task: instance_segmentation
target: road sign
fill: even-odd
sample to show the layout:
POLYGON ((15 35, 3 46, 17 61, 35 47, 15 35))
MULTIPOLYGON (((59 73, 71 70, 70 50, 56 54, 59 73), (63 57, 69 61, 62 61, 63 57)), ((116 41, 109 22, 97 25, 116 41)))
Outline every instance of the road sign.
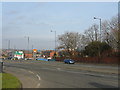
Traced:
POLYGON ((37 49, 33 49, 33 52, 37 52, 37 49))

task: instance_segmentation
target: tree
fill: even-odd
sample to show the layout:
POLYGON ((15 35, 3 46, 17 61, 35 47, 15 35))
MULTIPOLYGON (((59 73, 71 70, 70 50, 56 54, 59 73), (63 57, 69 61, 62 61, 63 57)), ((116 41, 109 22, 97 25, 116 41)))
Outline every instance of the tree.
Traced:
POLYGON ((112 49, 111 48, 107 43, 98 41, 94 41, 90 43, 85 47, 84 53, 83 51, 84 55, 93 56, 100 56, 104 51, 108 50, 112 49))
POLYGON ((99 33, 98 26, 97 24, 93 24, 90 28, 86 29, 84 33, 85 37, 89 40, 86 42, 89 42, 98 41, 99 37, 99 33))
POLYGON ((110 21, 106 20, 102 23, 102 41, 108 43, 112 48, 117 49, 118 47, 118 38, 119 34, 118 29, 119 29, 118 24, 118 16, 114 16, 116 17, 113 17, 110 21))
POLYGON ((80 40, 81 36, 79 33, 75 32, 66 32, 66 33, 59 36, 58 37, 58 41, 60 45, 59 45, 58 49, 64 49, 69 55, 70 56, 74 56, 76 51, 79 47, 80 42, 81 38, 80 40))

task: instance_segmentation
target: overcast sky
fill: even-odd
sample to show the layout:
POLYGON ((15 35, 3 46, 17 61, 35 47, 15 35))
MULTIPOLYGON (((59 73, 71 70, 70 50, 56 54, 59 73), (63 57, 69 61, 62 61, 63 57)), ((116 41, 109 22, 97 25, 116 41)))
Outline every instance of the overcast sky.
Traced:
MULTIPOLYGON (((45 49, 54 49, 54 37, 55 33, 54 32, 50 32, 50 30, 56 31, 57 35, 60 35, 66 32, 67 31, 72 31, 82 33, 84 33, 85 29, 89 28, 92 24, 96 23, 99 24, 99 20, 94 20, 93 17, 95 16, 102 19, 102 21, 111 19, 112 17, 117 15, 118 13, 118 3, 116 2, 65 2, 25 2, 6 2, 2 3, 2 41, 3 39, 2 47, 4 48, 8 48, 8 42, 10 39, 10 47, 13 48, 23 49, 27 49, 27 38, 24 36, 29 37, 30 42, 29 46, 32 50, 32 44, 34 48, 42 50, 45 49)), ((0 5, 1 7, 1 3, 0 5)), ((1 14, 0 16, 1 18, 1 14)))

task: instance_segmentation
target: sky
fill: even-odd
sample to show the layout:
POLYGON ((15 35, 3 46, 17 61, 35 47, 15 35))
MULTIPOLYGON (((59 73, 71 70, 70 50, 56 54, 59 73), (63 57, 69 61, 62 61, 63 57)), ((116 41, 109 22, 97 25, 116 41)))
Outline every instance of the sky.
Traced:
MULTIPOLYGON (((118 13, 118 3, 116 2, 4 2, 1 4, 0 2, 0 8, 2 5, 2 25, 0 25, 1 28, 2 26, 2 47, 3 49, 8 48, 8 42, 10 39, 10 48, 23 49, 28 49, 28 36, 29 38, 29 49, 35 48, 36 49, 43 50, 48 49, 46 50, 54 49, 55 38, 55 34, 54 32, 50 32, 51 30, 56 31, 56 37, 59 35, 64 34, 66 31, 71 32, 78 32, 82 34, 87 29, 93 24, 95 23, 99 24, 99 21, 93 19, 94 16, 102 19, 102 21, 111 19, 112 17, 117 15, 118 13)), ((0 13, 0 17, 1 19, 1 15, 0 13)), ((0 10, 1 12, 1 8, 0 10)))

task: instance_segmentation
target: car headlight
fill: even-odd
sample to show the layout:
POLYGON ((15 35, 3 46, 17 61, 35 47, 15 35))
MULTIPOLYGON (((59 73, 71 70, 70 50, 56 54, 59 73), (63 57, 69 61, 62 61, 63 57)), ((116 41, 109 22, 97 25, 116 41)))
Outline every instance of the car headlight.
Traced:
POLYGON ((71 60, 70 63, 73 63, 71 60))

